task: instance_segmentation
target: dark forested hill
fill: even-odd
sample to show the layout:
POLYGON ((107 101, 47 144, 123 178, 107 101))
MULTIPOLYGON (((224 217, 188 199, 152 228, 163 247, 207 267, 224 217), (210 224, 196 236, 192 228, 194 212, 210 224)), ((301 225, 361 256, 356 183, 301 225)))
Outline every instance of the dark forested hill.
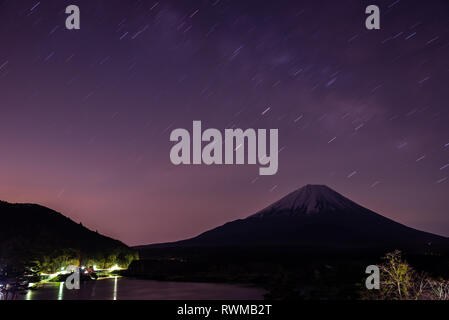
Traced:
POLYGON ((29 262, 33 261, 39 264, 43 271, 51 272, 71 264, 78 264, 80 259, 83 265, 95 265, 105 268, 116 264, 124 266, 130 263, 136 256, 136 252, 121 242, 102 235, 88 229, 57 212, 43 206, 32 204, 11 204, 0 200, 0 263, 7 264, 29 262))

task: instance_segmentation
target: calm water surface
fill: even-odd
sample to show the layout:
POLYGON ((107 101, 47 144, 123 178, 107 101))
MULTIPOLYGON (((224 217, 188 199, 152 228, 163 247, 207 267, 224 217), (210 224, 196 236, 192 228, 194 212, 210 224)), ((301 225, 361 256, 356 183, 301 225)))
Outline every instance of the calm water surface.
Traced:
POLYGON ((21 298, 25 300, 198 300, 261 300, 267 292, 263 289, 238 285, 206 283, 162 282, 158 281, 124 278, 113 278, 101 280, 93 281, 81 284, 81 290, 67 290, 64 283, 44 284, 41 288, 29 291, 27 295, 21 298))

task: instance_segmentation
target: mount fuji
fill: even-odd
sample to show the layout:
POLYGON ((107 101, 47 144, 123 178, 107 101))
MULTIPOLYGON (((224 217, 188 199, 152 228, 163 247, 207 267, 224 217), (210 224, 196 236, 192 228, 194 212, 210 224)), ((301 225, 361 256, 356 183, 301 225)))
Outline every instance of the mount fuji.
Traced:
POLYGON ((430 251, 448 248, 449 239, 444 237, 414 229, 393 221, 357 204, 326 186, 318 185, 307 185, 291 193, 259 212, 244 219, 232 221, 221 226, 203 233, 196 237, 178 242, 159 244, 141 247, 139 248, 172 247, 239 246, 291 246, 309 249, 342 249, 346 250, 357 249, 361 250, 376 249, 400 249, 414 251, 430 251))

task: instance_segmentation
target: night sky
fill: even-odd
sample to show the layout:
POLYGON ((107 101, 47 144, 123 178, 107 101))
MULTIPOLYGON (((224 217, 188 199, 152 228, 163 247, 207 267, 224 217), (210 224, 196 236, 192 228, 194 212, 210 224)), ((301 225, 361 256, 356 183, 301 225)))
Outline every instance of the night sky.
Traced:
POLYGON ((449 4, 448 0, 412 1, 398 0, 378 1, 235 1, 225 0, 169 1, 103 0, 75 1, 0 0, 0 200, 38 203, 57 210, 88 227, 132 245, 184 239, 234 219, 246 217, 305 184, 325 184, 360 204, 394 220, 422 230, 449 236, 449 4), (279 128, 279 172, 273 176, 258 176, 258 165, 226 166, 174 166, 170 160, 170 132, 177 128, 192 129, 192 120, 201 120, 204 128, 279 128), (81 10, 81 31, 65 30, 65 6, 77 4, 81 10), (365 27, 365 7, 374 3, 381 8, 381 29, 368 31, 365 27))

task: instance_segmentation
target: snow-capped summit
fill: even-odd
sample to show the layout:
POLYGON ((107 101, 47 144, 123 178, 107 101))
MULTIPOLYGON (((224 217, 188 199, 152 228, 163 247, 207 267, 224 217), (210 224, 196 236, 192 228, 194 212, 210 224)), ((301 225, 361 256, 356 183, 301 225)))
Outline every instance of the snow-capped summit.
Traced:
POLYGON ((160 247, 197 246, 294 246, 308 250, 315 248, 322 250, 374 250, 409 249, 414 251, 423 252, 429 249, 429 243, 433 244, 431 249, 439 248, 443 250, 449 249, 449 239, 440 236, 413 229, 387 218, 359 205, 326 186, 318 185, 307 185, 291 193, 259 212, 245 219, 235 220, 201 234, 193 238, 177 242, 156 245, 160 247))
POLYGON ((296 215, 305 214, 309 215, 325 211, 348 210, 354 209, 358 207, 358 205, 325 185, 307 185, 289 194, 278 201, 252 216, 253 217, 269 217, 283 215, 296 215))

